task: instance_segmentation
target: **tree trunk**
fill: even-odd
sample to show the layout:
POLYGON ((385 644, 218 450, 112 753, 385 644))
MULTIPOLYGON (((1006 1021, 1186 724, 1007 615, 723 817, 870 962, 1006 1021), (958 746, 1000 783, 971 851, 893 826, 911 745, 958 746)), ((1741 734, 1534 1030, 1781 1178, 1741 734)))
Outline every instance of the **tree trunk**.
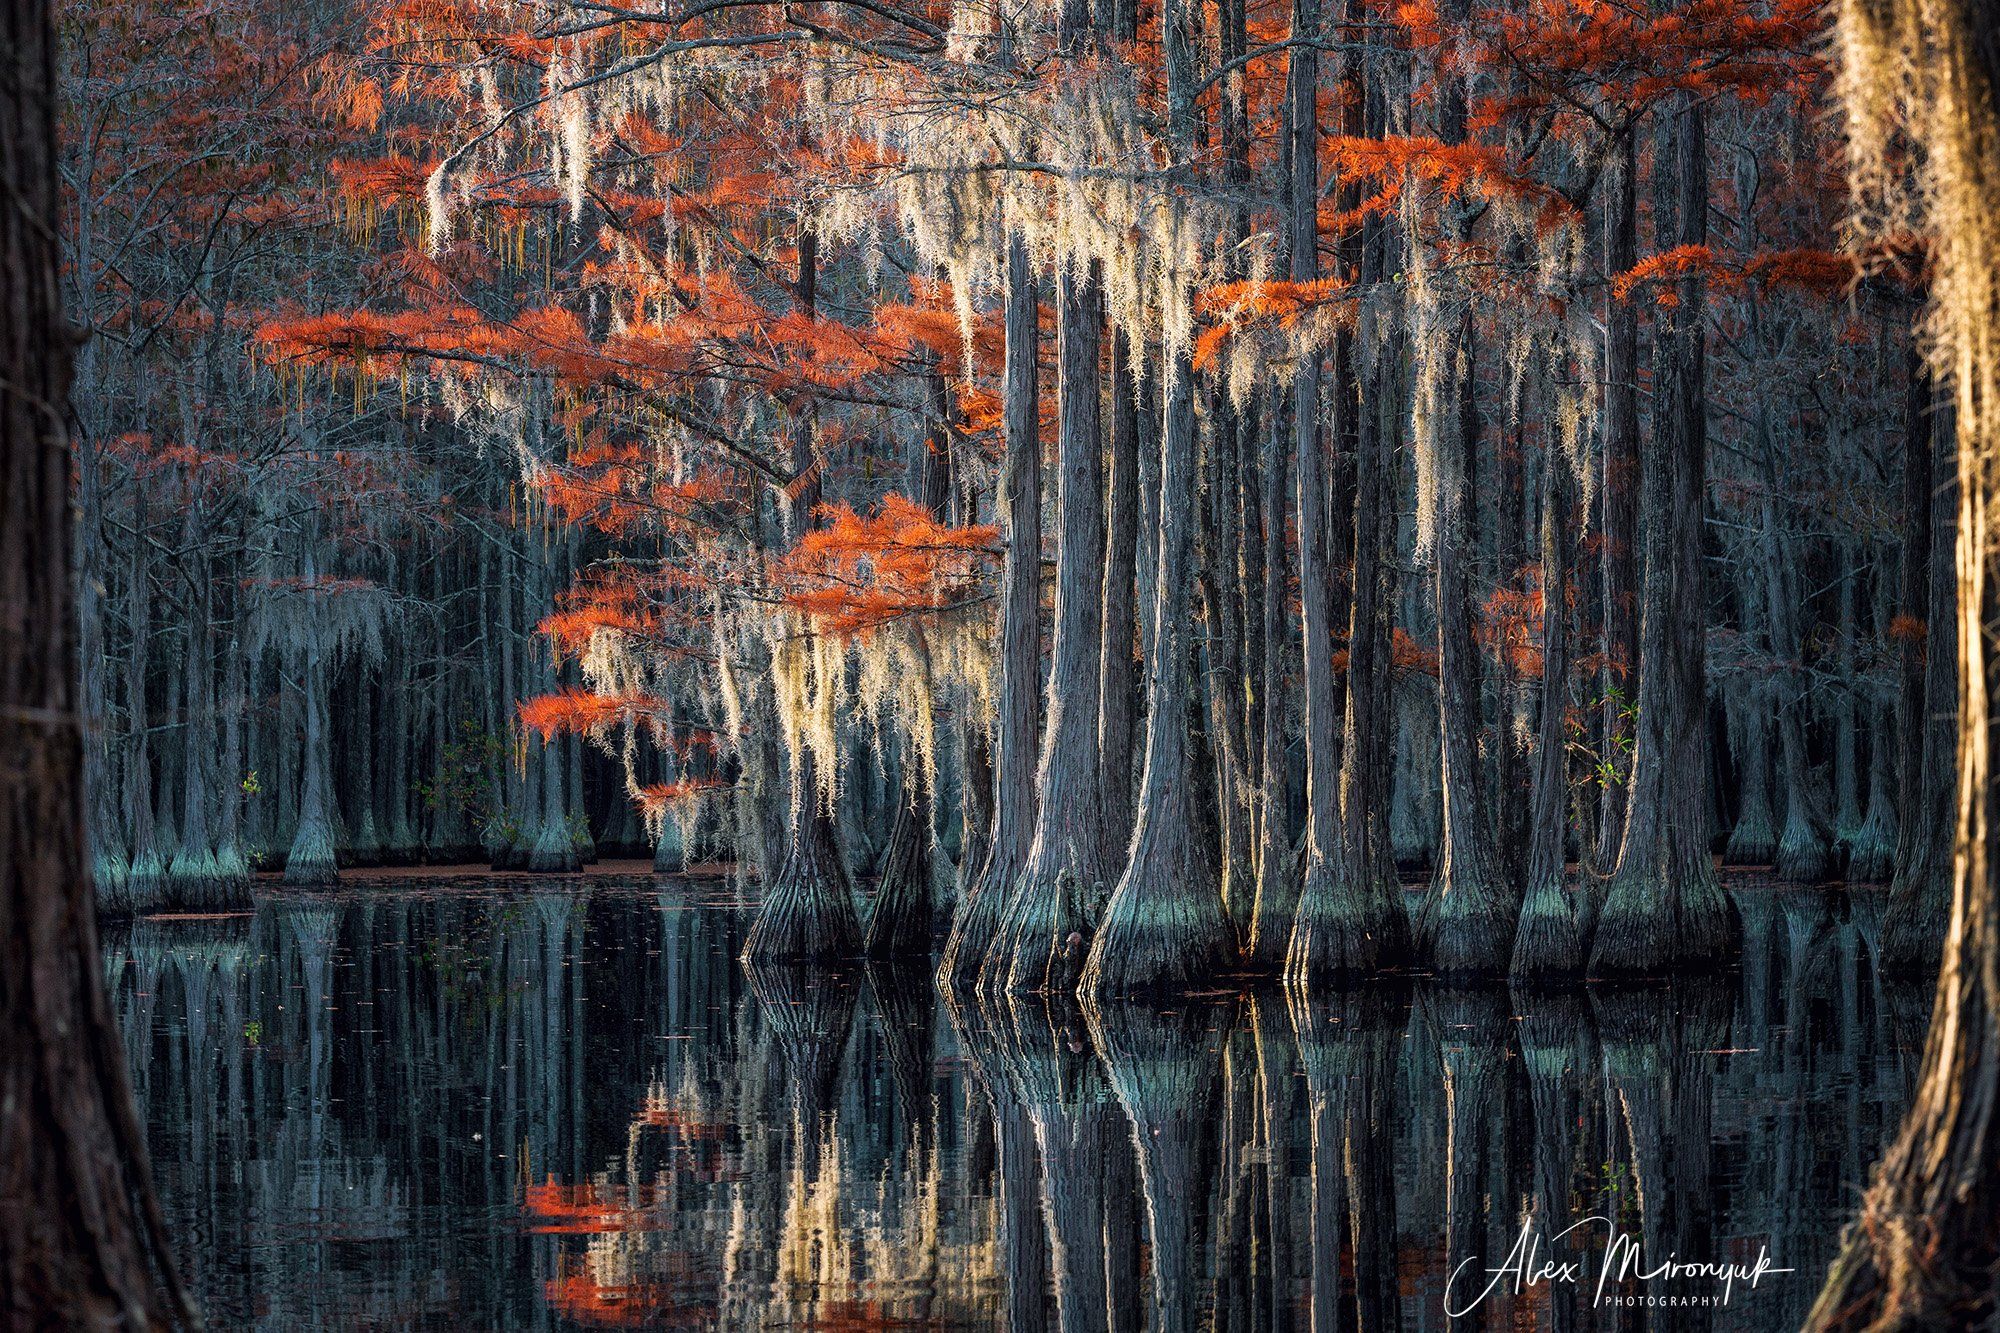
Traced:
MULTIPOLYGON (((812 749, 802 744, 792 756, 786 855, 777 876, 765 886, 757 918, 745 939, 743 957, 747 961, 838 960, 857 954, 863 937, 832 817, 825 807, 812 749)), ((810 527, 820 500, 823 457, 815 438, 814 409, 810 401, 794 405, 795 425, 791 446, 790 531, 794 541, 810 527)), ((816 318, 817 240, 808 222, 800 221, 795 308, 809 320, 816 318)), ((828 687, 816 680, 810 684, 808 698, 828 687)))
POLYGON ((1287 744, 1286 674, 1290 659, 1288 564, 1283 516, 1287 494, 1287 425, 1281 413, 1273 412, 1265 427, 1266 449, 1259 476, 1264 524, 1261 678, 1262 682, 1259 768, 1260 780, 1256 835, 1257 888, 1245 950, 1247 963, 1257 972, 1271 974, 1283 970, 1299 899, 1299 868, 1293 852, 1290 823, 1290 759, 1287 744))
POLYGON ((1731 688, 1730 727, 1737 766, 1738 812, 1723 854, 1724 864, 1766 866, 1773 862, 1777 848, 1777 828, 1771 801, 1769 725, 1765 698, 1747 683, 1731 688))
POLYGON ((1773 868, 1781 879, 1817 884, 1828 878, 1833 868, 1833 848, 1819 790, 1807 757, 1804 729, 1805 696, 1801 681, 1805 669, 1803 637, 1798 626, 1799 598, 1789 544, 1778 527, 1777 500, 1781 483, 1767 416, 1760 410, 1758 428, 1764 476, 1759 543, 1771 654, 1777 665, 1775 721, 1779 735, 1785 809, 1773 868))
POLYGON ((132 548, 128 562, 126 608, 130 639, 130 650, 126 681, 126 734, 124 801, 128 824, 128 870, 124 884, 126 905, 135 912, 158 907, 166 871, 158 849, 155 818, 148 695, 152 622, 151 578, 145 552, 148 504, 145 487, 139 487, 134 498, 132 548))
MULTIPOLYGON (((1292 410, 1297 482, 1306 725, 1307 809, 1304 865, 1286 963, 1287 977, 1303 988, 1340 976, 1362 976, 1405 961, 1408 924, 1387 852, 1377 835, 1387 775, 1383 743, 1389 732, 1387 680, 1389 629, 1379 561, 1389 454, 1376 419, 1379 403, 1356 379, 1350 336, 1342 333, 1335 346, 1337 430, 1354 444, 1352 496, 1335 499, 1351 506, 1352 559, 1350 580, 1347 689, 1342 699, 1334 681, 1332 627, 1334 592, 1330 567, 1326 451, 1319 419, 1319 359, 1304 357, 1293 386, 1292 410)), ((1287 88, 1288 244, 1292 279, 1307 282, 1317 275, 1317 122, 1318 60, 1312 46, 1294 47, 1287 88)), ((1367 103, 1358 55, 1345 58, 1340 78, 1348 132, 1364 130, 1367 103)), ((1353 272, 1353 246, 1342 243, 1341 263, 1365 284, 1379 278, 1379 245, 1364 244, 1360 273, 1353 272)), ((1293 32, 1317 35, 1321 20, 1317 0, 1294 0, 1293 32)), ((1360 8, 1350 0, 1344 23, 1357 23, 1360 8)), ((1287 856, 1278 873, 1293 873, 1287 856)))
MULTIPOLYGON (((1614 864, 1623 835, 1632 743, 1632 718, 1639 653, 1638 580, 1639 531, 1636 499, 1639 480, 1638 305, 1611 297, 1607 310, 1601 535, 1601 587, 1602 605, 1599 742, 1602 765, 1597 842, 1601 857, 1614 864)), ((1607 184, 1605 269, 1614 278, 1637 265, 1636 191, 1638 164, 1635 135, 1628 129, 1619 139, 1607 184)))
MULTIPOLYGON (((1708 846, 1705 618, 1703 543, 1706 449, 1702 278, 1693 274, 1677 282, 1678 305, 1658 315, 1654 373, 1654 428, 1642 458, 1639 501, 1647 517, 1636 733, 1623 843, 1600 916, 1590 967, 1592 975, 1643 974, 1729 965, 1738 939, 1734 908, 1719 886, 1708 846)), ((1703 107, 1683 96, 1666 108, 1654 175, 1654 219, 1661 244, 1705 244, 1708 189, 1703 107)))
POLYGON ((1452 373, 1457 422, 1441 427, 1436 468, 1436 534, 1432 556, 1438 627, 1443 834, 1437 868, 1417 925, 1421 950, 1447 976, 1488 975, 1505 972, 1510 960, 1521 904, 1498 856, 1486 786, 1479 763, 1479 651, 1475 640, 1467 564, 1471 556, 1469 471, 1477 451, 1480 432, 1472 373, 1474 332, 1469 314, 1460 324, 1452 373))
MULTIPOLYGON (((1958 592, 1954 550, 1961 479, 1951 427, 1926 432, 1926 442, 1936 437, 1930 474, 1934 479, 1929 491, 1927 595, 1916 649, 1920 656, 1923 685, 1915 721, 1916 779, 1907 785, 1909 805, 1900 831, 1895 872, 1883 920, 1880 949, 1881 967, 1893 975, 1927 974, 1941 959, 1952 902, 1952 854, 1959 739, 1954 722, 1959 691, 1959 624, 1954 608, 1958 592)), ((1947 409, 1938 418, 1949 424, 1956 415, 1947 409)))
POLYGON ((1565 839, 1568 808, 1567 741, 1569 702, 1569 611, 1570 533, 1575 530, 1573 485, 1568 458, 1552 438, 1543 446, 1544 491, 1541 520, 1543 654, 1539 729, 1533 763, 1530 833, 1524 899, 1513 945, 1511 973, 1522 978, 1580 973, 1587 959, 1590 918, 1588 889, 1568 889, 1565 878, 1565 839))
MULTIPOLYGON (((2000 847, 2000 773, 1995 770, 1996 720, 1991 701, 2000 683, 2000 561, 1991 524, 2000 488, 2000 158, 1992 150, 2000 131, 2000 0, 1909 0, 1878 7, 1854 1, 1843 10, 1841 51, 1863 64, 1846 71, 1847 89, 1873 92, 1908 116, 1904 124, 1919 143, 1939 236, 1935 293, 1944 347, 1939 363, 1951 369, 1958 410, 1957 640, 1959 799, 1950 917, 1923 1073, 1909 1117, 1883 1160, 1808 1323, 1809 1328, 1981 1326, 1995 1318, 1996 1267, 2000 1265, 2000 1139, 1992 1125, 2000 1090, 2000 896, 1994 879, 2000 847)), ((1875 108, 1859 95, 1849 110, 1859 118, 1875 108)))
POLYGON ((1037 394, 1037 294, 1024 238, 1016 236, 1008 243, 1005 309, 1004 423, 1006 442, 1000 504, 1006 547, 1002 577, 999 715, 993 770, 993 829, 985 863, 962 890, 940 968, 941 981, 959 986, 975 979, 1005 916, 1009 893, 1025 865, 1037 818, 1038 802, 1033 761, 1041 714, 1039 624, 1040 548, 1040 455, 1037 394))
MULTIPOLYGON (((1857 679, 1857 707, 1864 710, 1868 721, 1868 794, 1864 816, 1850 843, 1847 877, 1849 882, 1884 883, 1892 878, 1898 834, 1895 737, 1891 704, 1877 698, 1865 683, 1857 679)), ((1873 610, 1876 642, 1886 646, 1895 641, 1891 625, 1891 601, 1887 579, 1876 578, 1873 610)))
POLYGON ((1133 814, 1135 708, 1137 681, 1134 665, 1137 646, 1135 585, 1139 506, 1138 454, 1142 447, 1139 437, 1138 388, 1129 334, 1121 329, 1113 332, 1110 362, 1111 414, 1106 536, 1101 617, 1102 641, 1099 677, 1098 760, 1100 792, 1101 864, 1107 868, 1122 865, 1129 846, 1133 814))
MULTIPOLYGON (((1475 637, 1470 575, 1474 555, 1477 493, 1473 483, 1483 431, 1476 391, 1477 330, 1469 310, 1457 322, 1453 344, 1444 354, 1446 383, 1438 398, 1452 419, 1434 423, 1433 496, 1417 500, 1434 506, 1435 534, 1431 554, 1436 608, 1440 707, 1440 785, 1444 827, 1437 867, 1417 923, 1418 949, 1446 976, 1504 974, 1510 962, 1520 908, 1519 888, 1510 881, 1496 842, 1493 811, 1480 761, 1480 656, 1475 637)), ((1463 75, 1452 74, 1443 98, 1438 135, 1448 145, 1467 140, 1467 90, 1463 75)), ((1461 240, 1470 239, 1462 219, 1454 226, 1461 240)))
POLYGON ((0 1035, 0 1266, 0 1321, 17 1328, 148 1328, 200 1322, 176 1277, 104 984, 85 846, 75 607, 71 578, 72 462, 64 424, 73 337, 63 318, 59 296, 54 28, 47 4, 24 0, 0 15, 7 76, 0 88, 0 178, 8 202, 0 212, 0 359, 0 713, 0 1035))
MULTIPOLYGON (((1081 985, 1099 998, 1204 982, 1235 963, 1235 943, 1208 842, 1201 834, 1193 781, 1190 728, 1195 683, 1191 616, 1197 454, 1191 350, 1164 348, 1160 475, 1152 655, 1148 662, 1147 742, 1130 858, 1099 924, 1081 985)), ((1191 159, 1194 136, 1198 16, 1187 0, 1171 0, 1161 24, 1166 74, 1169 136, 1183 164, 1191 159)), ((1181 292, 1175 299, 1192 300, 1192 292, 1181 292)))
MULTIPOLYGON (((1098 731, 1101 660, 1104 526, 1099 374, 1102 314, 1101 286, 1088 270, 1063 270, 1057 276, 1058 404, 1057 548, 1052 663, 1040 761, 1035 780, 1040 802, 1032 843, 984 969, 991 983, 1014 992, 1072 993, 1087 956, 1092 924, 1102 912, 1107 887, 1102 851, 1098 731)), ((1067 50, 1082 50, 1085 38, 1071 3, 1064 5, 1063 41, 1067 50)))

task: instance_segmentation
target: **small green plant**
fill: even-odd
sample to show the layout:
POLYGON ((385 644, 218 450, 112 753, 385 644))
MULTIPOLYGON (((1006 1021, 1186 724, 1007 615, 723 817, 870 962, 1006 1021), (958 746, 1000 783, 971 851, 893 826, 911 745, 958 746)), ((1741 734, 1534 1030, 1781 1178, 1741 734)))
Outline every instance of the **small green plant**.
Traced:
POLYGON ((247 795, 258 795, 261 790, 261 784, 257 770, 253 768, 247 771, 241 782, 241 790, 247 795))
POLYGON ((260 1045, 263 1032, 263 1026, 260 1020, 252 1019, 245 1023, 243 1031, 244 1040, 248 1046, 255 1048, 260 1045))
POLYGON ((476 823, 483 821, 495 803, 494 776, 509 759, 505 739, 490 733, 476 720, 461 721, 456 737, 447 743, 440 755, 436 774, 430 781, 418 783, 416 788, 427 808, 434 810, 456 809, 463 812, 476 823))

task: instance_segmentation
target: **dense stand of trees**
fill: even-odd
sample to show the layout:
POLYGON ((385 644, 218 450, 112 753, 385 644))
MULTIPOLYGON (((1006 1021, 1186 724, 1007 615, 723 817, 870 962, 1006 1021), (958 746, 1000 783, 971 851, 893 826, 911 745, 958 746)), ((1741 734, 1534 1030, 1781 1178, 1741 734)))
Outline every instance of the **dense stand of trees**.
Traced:
POLYGON ((1140 991, 1244 965, 1308 982, 1419 962, 1456 974, 1646 973, 1729 962, 1735 928, 1713 855, 1803 879, 1892 878, 1903 967, 1922 967, 1943 938, 1949 705, 1940 608, 1952 529, 1949 409, 1913 351, 1921 266, 1846 258, 1811 7, 1709 3, 1645 18, 1553 2, 1514 10, 1078 4, 1043 13, 731 9, 687 16, 423 7, 306 17, 270 0, 232 0, 226 25, 139 6, 113 44, 91 6, 72 12, 71 300, 97 330, 77 391, 94 850, 109 905, 239 902, 253 866, 323 885, 348 864, 467 860, 564 871, 600 852, 732 859, 765 886, 752 952, 771 959, 943 949, 947 974, 1016 991, 1140 991), (159 111, 200 82, 196 113, 159 111))
MULTIPOLYGON (((44 840, 33 877, 22 831, 70 826, 81 759, 100 894, 110 907, 237 902, 259 858, 314 886, 348 860, 466 853, 555 872, 638 813, 666 865, 706 838, 765 884, 750 958, 788 961, 860 948, 856 879, 881 867, 900 883, 885 953, 922 951, 953 901, 947 972, 997 990, 1108 995, 1183 985, 1248 959, 1300 982, 1418 961, 1445 973, 1649 974, 1727 962, 1738 934, 1711 853, 1770 860, 1784 877, 1890 873, 1885 966, 1944 965, 1919 1096, 1816 1319, 1910 1324, 1991 1313, 1993 914, 1989 691, 1998 23, 1988 0, 1848 6, 1842 80, 1862 181, 1893 206, 1858 261, 1830 248, 1849 201, 1827 163, 1815 8, 1705 0, 1640 16, 1559 1, 1505 9, 1071 4, 1056 13, 828 5, 658 11, 416 5, 332 16, 241 0, 207 7, 70 5, 62 16, 69 134, 50 163, 48 30, 38 5, 10 9, 8 506, 43 514, 74 432, 80 706, 67 703, 66 517, 39 564, 8 543, 10 621, 55 636, 30 665, 7 658, 10 744, 9 941, 89 952, 91 913, 69 892, 23 906, 31 877, 76 884, 75 844, 44 840), (65 421, 63 303, 87 329, 65 421), (59 229, 71 256, 61 298, 41 282, 59 229), (1429 863, 1417 904, 1395 887, 1396 860, 1429 863), (50 164, 68 189, 59 227, 47 223, 50 164)), ((32 1096, 109 1147, 94 1180, 53 1180, 90 1232, 0 1254, 43 1284, 82 1255, 104 1309, 151 1316, 126 1207, 150 1216, 91 962, 37 956, 36 983, 7 989, 8 1038, 47 1058, 32 1096), (46 1024, 96 1043, 65 1071, 46 1024)), ((1196 1032, 1181 1014, 1087 1008, 1093 1039, 1141 1136, 1140 1176, 1176 1180, 1196 1032)), ((1705 1031, 1614 1012, 1604 1029, 1676 1069, 1705 1031)), ((1669 1080, 1624 1102, 1668 1144, 1689 1099, 1669 1080)), ((1182 1247, 1154 1221, 1155 1295, 1184 1279, 1182 1247)))

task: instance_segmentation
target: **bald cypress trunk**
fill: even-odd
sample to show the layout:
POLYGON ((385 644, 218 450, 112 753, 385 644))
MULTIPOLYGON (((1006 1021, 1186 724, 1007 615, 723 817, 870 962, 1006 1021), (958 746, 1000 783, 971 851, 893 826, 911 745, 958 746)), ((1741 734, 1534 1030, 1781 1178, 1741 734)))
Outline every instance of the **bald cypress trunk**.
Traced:
POLYGON ((329 788, 328 683, 329 666, 316 651, 302 665, 303 743, 301 766, 302 770, 298 824, 285 864, 284 883, 294 887, 327 887, 337 882, 332 806, 333 795, 329 788))
POLYGON ((1776 503, 1781 482, 1768 420, 1760 410, 1758 428, 1765 484, 1761 499, 1759 542, 1771 653, 1777 665, 1775 711, 1782 765, 1784 813, 1774 865, 1778 877, 1813 884, 1826 879, 1833 869, 1833 846, 1820 791, 1807 758, 1804 730, 1804 691, 1799 680, 1805 669, 1803 639, 1798 627, 1799 597, 1789 545, 1780 529, 1776 503))
POLYGON ((159 851, 153 801, 152 753, 148 697, 152 630, 151 577, 145 551, 148 506, 146 488, 140 486, 134 496, 132 546, 128 560, 126 608, 130 648, 126 671, 126 736, 123 801, 128 823, 128 869, 124 884, 124 903, 133 911, 156 909, 164 885, 165 867, 159 851))
MULTIPOLYGON (((1772 806, 1768 699, 1750 681, 1739 679, 1725 687, 1725 706, 1730 744, 1735 760, 1738 799, 1736 817, 1723 852, 1723 864, 1767 866, 1776 858, 1777 826, 1772 806)), ((1744 633, 1750 637, 1764 617, 1752 611, 1759 595, 1753 590, 1745 594, 1744 633)))
POLYGON ((1567 595, 1572 564, 1570 532, 1574 531, 1574 490, 1569 461, 1552 440, 1543 449, 1544 488, 1541 534, 1543 653, 1539 728, 1533 762, 1530 824, 1524 900, 1513 944, 1511 973, 1518 977, 1580 973, 1588 956, 1588 934, 1593 914, 1587 888, 1570 889, 1565 877, 1565 846, 1568 814, 1567 737, 1570 696, 1570 613, 1567 595))
MULTIPOLYGON (((1504 974, 1511 957, 1520 906, 1518 887, 1510 881, 1495 838, 1494 813, 1479 759, 1480 669, 1470 582, 1477 498, 1472 485, 1483 435, 1475 381, 1477 331, 1469 310, 1457 322, 1453 345, 1444 351, 1450 385, 1440 397, 1453 419, 1435 424, 1435 536, 1431 554, 1437 629, 1440 712, 1440 786, 1444 830, 1436 870, 1417 922, 1418 949, 1448 975, 1504 974)), ((1449 145, 1467 138, 1467 91, 1462 77, 1453 75, 1443 101, 1438 134, 1449 145)), ((1467 223, 1458 222, 1460 239, 1467 239, 1467 223)))
MULTIPOLYGON (((2000 550, 1992 530, 2000 481, 2000 153, 2000 0, 1904 0, 1876 7, 1851 2, 1842 16, 1842 50, 1861 63, 1847 71, 1850 90, 1877 93, 1900 111, 1919 144, 1938 236, 1936 302, 1957 407, 1958 509, 1957 553, 1958 797, 1950 915, 1922 1075, 1911 1111, 1880 1166, 1807 1325, 1811 1328, 1984 1326, 1994 1320, 2000 1257, 2000 1136, 1992 1128, 2000 1097, 2000 777, 1993 760, 2000 730, 1992 704, 2000 679, 2000 550)), ((1860 118, 1874 111, 1862 96, 1849 110, 1860 118)))
MULTIPOLYGON (((1927 406, 1915 410, 1931 465, 1923 469, 1928 481, 1926 498, 1928 548, 1923 558, 1921 632, 1907 637, 1918 659, 1920 685, 1905 744, 1905 760, 1916 767, 1904 780, 1906 807, 1901 825, 1895 868, 1882 926, 1880 957, 1884 970, 1898 975, 1927 974, 1942 955, 1952 903, 1953 843, 1960 738, 1955 722, 1959 696, 1959 623, 1955 608, 1958 592, 1954 550, 1961 481, 1950 424, 1955 416, 1948 408, 1937 415, 1946 426, 1939 430, 1927 406)), ((1906 578, 1906 595, 1918 591, 1906 578)), ((1914 432, 1907 447, 1918 447, 1914 432)))
MULTIPOLYGON (((1343 975, 1364 975, 1405 961, 1409 930, 1385 835, 1391 707, 1388 685, 1390 628, 1381 554, 1392 528, 1384 523, 1393 463, 1379 419, 1380 369, 1364 392, 1356 367, 1351 335, 1342 333, 1335 342, 1336 425, 1353 446, 1353 495, 1332 497, 1352 513, 1347 686, 1343 697, 1336 689, 1332 662, 1334 597, 1327 517, 1329 468, 1319 418, 1320 365, 1314 356, 1303 361, 1293 387, 1294 454, 1298 471, 1298 516, 1306 718, 1307 806, 1305 861, 1286 964, 1287 978, 1300 987, 1343 975)), ((1294 48, 1288 85, 1289 249, 1292 278, 1307 281, 1316 275, 1318 171, 1316 137, 1317 55, 1304 46, 1294 48)), ((1357 55, 1349 54, 1340 77, 1349 133, 1367 129, 1368 102, 1357 55)), ((1369 283, 1381 279, 1380 236, 1340 249, 1345 276, 1369 283)), ((1294 0, 1293 31, 1317 34, 1321 21, 1317 0, 1294 0)), ((1357 23, 1361 9, 1350 0, 1343 22, 1357 23)), ((1385 351, 1377 367, 1396 359, 1385 351)))
POLYGON ((0 13, 0 180, 7 202, 0 215, 0 482, 0 803, 0 1107, 0 1315, 14 1328, 157 1327, 198 1321, 177 1280, 126 1075, 124 1052, 105 993, 84 840, 81 735, 74 593, 71 582, 72 458, 63 419, 74 339, 62 316, 58 273, 54 29, 48 5, 26 0, 0 13))
POLYGON ((1006 445, 999 501, 1006 547, 1002 577, 998 722, 993 767, 993 829, 983 868, 963 887, 941 965, 941 978, 954 985, 975 979, 1004 920, 1010 891, 1024 867, 1037 820, 1034 756, 1041 715, 1039 630, 1040 530, 1040 472, 1037 393, 1037 295, 1024 239, 1015 236, 1008 244, 1005 316, 1004 418, 1006 445))
MULTIPOLYGON (((1130 859, 1103 914, 1080 985, 1096 997, 1183 986, 1213 977, 1236 962, 1235 938, 1221 898, 1218 875, 1196 806, 1191 743, 1195 681, 1191 615, 1195 526, 1198 517, 1192 356, 1187 349, 1169 349, 1172 363, 1163 369, 1157 552, 1153 621, 1155 640, 1148 664, 1147 741, 1130 859)), ((1161 25, 1167 81, 1169 137, 1185 161, 1191 154, 1195 113, 1196 16, 1187 0, 1170 0, 1161 25)))
MULTIPOLYGON (((1896 739, 1890 706, 1873 697, 1866 689, 1858 688, 1856 706, 1868 723, 1867 803, 1863 819, 1852 837, 1847 875, 1849 882, 1883 883, 1893 876, 1898 824, 1895 746, 1896 739)), ((1887 579, 1877 578, 1874 600, 1875 639, 1882 644, 1894 643, 1887 579)))
MULTIPOLYGON (((801 745, 793 755, 785 858, 775 879, 766 884, 756 920, 745 940, 743 958, 766 962, 853 957, 860 949, 862 932, 831 814, 826 807, 812 749, 801 745)), ((790 530, 795 539, 812 525, 819 503, 824 460, 815 438, 814 409, 810 401, 797 406, 791 461, 794 478, 790 491, 790 530)), ((795 307, 809 319, 816 317, 817 256, 815 236, 809 224, 800 224, 795 307)), ((814 681, 808 697, 826 685, 814 681)))
POLYGON ((1110 447, 1108 455, 1106 534, 1101 620, 1102 629, 1097 737, 1099 753, 1101 864, 1112 868, 1122 863, 1129 844, 1133 815, 1135 706, 1137 695, 1136 567, 1139 509, 1139 433, 1138 388, 1129 336, 1123 329, 1113 331, 1110 361, 1110 447))
MULTIPOLYGON (((1036 785, 1040 801, 1032 842, 983 970, 992 983, 1017 992, 1073 992, 1088 953, 1089 936, 1107 895, 1100 807, 1099 692, 1102 672, 1104 510, 1100 372, 1102 321, 1101 283, 1090 266, 1065 268, 1056 275, 1058 408, 1057 538, 1051 673, 1036 785)), ((1089 0, 1064 0, 1058 32, 1059 50, 1078 57, 1090 47, 1089 0)))
POLYGON ((1265 426, 1265 449, 1259 476, 1263 522, 1262 662, 1258 666, 1262 683, 1256 845, 1257 886, 1245 948, 1246 962, 1259 973, 1276 973, 1284 967, 1299 898, 1299 868, 1291 840, 1290 758, 1287 745, 1288 692, 1283 686, 1290 663, 1289 569, 1284 512, 1288 491, 1288 429, 1282 413, 1273 413, 1265 426))
MULTIPOLYGON (((1601 498, 1601 644, 1599 752, 1607 773, 1599 788, 1597 843, 1603 871, 1614 867, 1623 835, 1632 741, 1631 711, 1636 691, 1639 645, 1638 588, 1639 525, 1636 500, 1639 483, 1638 304, 1611 299, 1606 313, 1605 412, 1601 498)), ((1605 202, 1605 271, 1614 278, 1637 264, 1636 217, 1638 162, 1635 134, 1628 129, 1618 139, 1605 202)))
MULTIPOLYGON (((1654 427, 1641 459, 1640 506, 1647 517, 1635 744, 1622 849, 1599 920, 1589 969, 1595 975, 1639 974, 1728 965, 1737 944, 1735 912, 1718 883, 1708 846, 1709 753, 1706 720, 1705 595, 1702 553, 1706 455, 1703 279, 1694 274, 1677 282, 1678 305, 1658 315, 1654 361, 1654 427)), ((1705 243, 1708 194, 1704 109, 1689 99, 1679 98, 1665 108, 1654 172, 1654 218, 1661 245, 1705 243)))

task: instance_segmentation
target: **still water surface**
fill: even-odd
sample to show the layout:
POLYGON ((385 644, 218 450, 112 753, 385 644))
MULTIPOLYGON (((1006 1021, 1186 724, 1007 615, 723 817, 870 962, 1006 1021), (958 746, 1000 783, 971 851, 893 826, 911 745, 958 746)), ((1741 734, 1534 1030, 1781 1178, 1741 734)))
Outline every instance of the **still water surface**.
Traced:
POLYGON ((217 1327, 282 1329, 449 1328, 1139 1329, 1796 1328, 1872 1159, 1906 1103, 1927 1014, 1927 989, 1886 985, 1871 966, 1881 895, 1738 885, 1749 943, 1740 977, 1660 991, 1536 995, 1403 984, 1290 1007, 1281 993, 1223 993, 1170 1007, 952 1009, 920 970, 749 976, 735 959, 749 916, 717 883, 602 877, 554 882, 501 878, 362 881, 334 895, 272 898, 240 917, 145 920, 106 932, 107 969, 183 1266, 217 1327), (1630 1243, 1644 1256, 1766 1267, 1728 1294, 1710 1276, 1599 1281, 1600 1269, 1630 1243), (1541 1240, 1542 1282, 1499 1276, 1523 1231, 1542 1238, 1589 1217, 1569 1240, 1541 1240))

